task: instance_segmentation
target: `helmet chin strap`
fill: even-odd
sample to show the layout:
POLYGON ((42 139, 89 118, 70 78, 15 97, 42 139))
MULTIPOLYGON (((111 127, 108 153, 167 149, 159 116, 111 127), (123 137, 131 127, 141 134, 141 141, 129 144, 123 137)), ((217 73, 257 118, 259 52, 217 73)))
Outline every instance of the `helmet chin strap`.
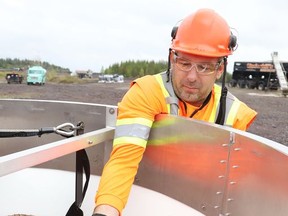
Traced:
POLYGON ((166 82, 169 82, 170 80, 170 74, 171 64, 170 60, 171 62, 170 57, 172 49, 170 47, 169 49, 168 59, 168 63, 167 72, 166 70, 167 77, 166 82))
POLYGON ((226 85, 225 87, 225 82, 227 67, 227 58, 225 55, 224 60, 224 70, 222 80, 222 87, 221 92, 220 103, 219 112, 215 123, 220 125, 224 125, 226 109, 226 99, 227 93, 228 91, 226 85))

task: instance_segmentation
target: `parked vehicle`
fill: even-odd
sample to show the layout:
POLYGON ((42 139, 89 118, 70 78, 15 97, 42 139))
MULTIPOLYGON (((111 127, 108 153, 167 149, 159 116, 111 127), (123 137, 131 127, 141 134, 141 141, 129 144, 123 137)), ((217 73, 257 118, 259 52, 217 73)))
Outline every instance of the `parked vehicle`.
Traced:
POLYGON ((17 73, 7 73, 5 77, 8 84, 14 83, 21 84, 23 80, 23 76, 17 73))
POLYGON ((47 70, 40 66, 32 66, 34 67, 30 67, 27 71, 27 85, 36 84, 40 85, 44 85, 46 81, 46 74, 47 70))
POLYGON ((124 77, 123 75, 115 74, 111 75, 113 74, 102 74, 104 75, 99 75, 99 81, 97 82, 102 83, 123 83, 124 81, 124 77))
MULTIPOLYGON (((230 87, 234 87, 254 89, 255 88, 261 90, 269 89, 270 90, 276 90, 280 87, 279 82, 279 78, 274 65, 273 61, 269 61, 265 62, 235 62, 233 71, 232 78, 229 84, 230 87)), ((288 62, 280 62, 282 70, 287 80, 288 74, 285 72, 288 71, 288 62)))

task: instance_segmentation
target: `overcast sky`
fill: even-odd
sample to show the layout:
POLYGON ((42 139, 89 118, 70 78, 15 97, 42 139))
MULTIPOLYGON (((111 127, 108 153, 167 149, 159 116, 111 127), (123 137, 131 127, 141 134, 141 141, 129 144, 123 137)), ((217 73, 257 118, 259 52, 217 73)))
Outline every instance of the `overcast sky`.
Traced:
POLYGON ((166 60, 171 39, 170 35, 172 27, 181 19, 200 8, 212 8, 224 17, 230 26, 237 30, 239 46, 234 55, 228 58, 229 64, 228 70, 232 68, 234 61, 262 61, 271 60, 271 53, 277 50, 280 60, 288 61, 288 8, 286 0, 243 0, 239 1, 225 0, 101 0, 0 0, 0 21, 1 25, 0 44, 0 58, 13 58, 37 60, 45 61, 63 67, 68 68, 72 71, 79 70, 87 70, 100 71, 102 67, 106 68, 115 63, 128 60, 166 60))

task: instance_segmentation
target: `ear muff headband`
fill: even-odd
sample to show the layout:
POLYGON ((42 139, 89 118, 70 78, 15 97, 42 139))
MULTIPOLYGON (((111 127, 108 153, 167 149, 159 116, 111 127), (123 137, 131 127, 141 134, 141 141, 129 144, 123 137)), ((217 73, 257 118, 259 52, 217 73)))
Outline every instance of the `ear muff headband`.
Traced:
POLYGON ((178 26, 174 26, 171 32, 172 41, 173 40, 177 37, 176 36, 178 30, 178 26))

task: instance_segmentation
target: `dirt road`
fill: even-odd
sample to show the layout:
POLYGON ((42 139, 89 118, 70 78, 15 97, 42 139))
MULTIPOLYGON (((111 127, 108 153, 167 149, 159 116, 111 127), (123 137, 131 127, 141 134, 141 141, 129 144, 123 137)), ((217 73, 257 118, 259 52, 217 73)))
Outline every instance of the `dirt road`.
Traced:
MULTIPOLYGON (((61 84, 47 83, 43 86, 32 86, 24 84, 12 84, 0 83, 0 98, 7 98, 32 99, 55 100, 73 101, 115 105, 119 102, 129 87, 129 80, 124 83, 112 83, 108 84, 100 83, 74 84, 61 84)), ((280 92, 261 92, 257 90, 241 89, 233 88, 229 90, 241 100, 258 112, 257 118, 253 125, 250 128, 248 132, 261 136, 288 146, 288 99, 281 96, 280 92)))

